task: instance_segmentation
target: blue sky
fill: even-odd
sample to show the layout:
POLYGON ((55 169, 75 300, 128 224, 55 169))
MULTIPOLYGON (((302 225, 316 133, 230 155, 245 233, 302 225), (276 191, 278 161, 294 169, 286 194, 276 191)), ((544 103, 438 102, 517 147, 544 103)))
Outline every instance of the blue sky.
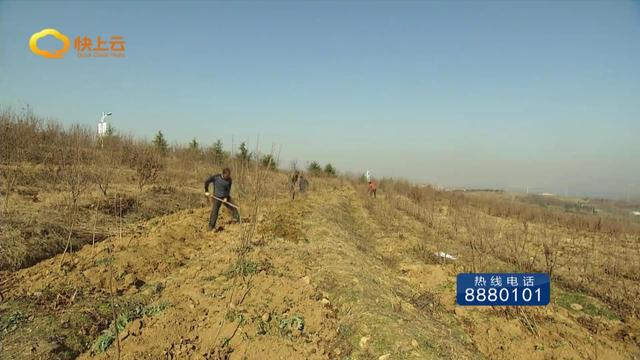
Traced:
MULTIPOLYGON (((274 143, 282 146, 282 165, 286 168, 291 160, 330 162, 343 171, 361 172, 370 167, 376 176, 394 176, 446 186, 495 187, 585 195, 618 196, 640 195, 640 3, 624 1, 530 1, 290 2, 261 1, 251 2, 160 1, 112 2, 0 1, 0 105, 20 109, 27 104, 39 114, 67 123, 94 124, 102 111, 113 111, 112 123, 119 131, 149 138, 161 128, 171 142, 186 142, 195 137, 205 146, 220 138, 227 146, 245 139, 254 147, 258 134, 264 152, 274 143), (126 58, 79 59, 72 48, 63 59, 47 59, 34 55, 27 46, 30 35, 45 28, 55 28, 69 37, 123 35, 127 43, 126 58)), ((45 49, 57 48, 60 43, 46 38, 38 44, 45 49)))

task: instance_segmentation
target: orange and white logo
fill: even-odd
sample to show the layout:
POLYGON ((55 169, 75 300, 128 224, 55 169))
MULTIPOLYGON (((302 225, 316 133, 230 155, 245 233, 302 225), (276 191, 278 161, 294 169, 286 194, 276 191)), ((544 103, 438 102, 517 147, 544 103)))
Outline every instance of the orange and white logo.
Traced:
POLYGON ((94 42, 93 38, 86 36, 77 36, 74 41, 74 47, 79 58, 85 58, 92 57, 96 58, 103 57, 125 58, 125 45, 124 36, 111 35, 108 40, 101 36, 97 36, 94 42))
POLYGON ((69 38, 55 29, 48 28, 40 31, 32 35, 29 42, 30 49, 37 55, 47 58, 63 58, 63 54, 68 51, 70 47, 70 43, 69 38), (46 50, 41 50, 38 46, 38 41, 43 38, 50 35, 62 42, 62 48, 52 53, 46 50))
MULTIPOLYGON (((94 38, 84 35, 82 36, 76 36, 74 40, 74 48, 79 58, 103 58, 107 57, 114 58, 125 58, 125 41, 123 36, 119 36, 113 35, 109 37, 99 36, 94 38)), ((29 41, 29 45, 32 52, 37 55, 47 58, 63 58, 63 55, 69 50, 71 45, 69 38, 57 30, 50 28, 46 28, 32 35, 29 41), (47 50, 43 50, 38 47, 38 41, 43 38, 50 35, 62 42, 62 48, 53 52, 47 50)))

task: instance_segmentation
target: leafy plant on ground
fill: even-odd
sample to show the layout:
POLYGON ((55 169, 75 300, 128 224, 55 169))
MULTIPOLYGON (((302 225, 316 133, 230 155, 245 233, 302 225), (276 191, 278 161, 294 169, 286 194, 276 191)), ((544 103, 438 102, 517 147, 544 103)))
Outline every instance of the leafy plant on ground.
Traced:
POLYGON ((170 304, 163 302, 158 304, 145 307, 143 311, 144 316, 154 316, 162 312, 167 309, 170 305, 170 304))
POLYGON ((256 273, 258 268, 257 264, 249 260, 243 258, 239 258, 237 262, 233 264, 227 272, 228 275, 233 276, 237 275, 244 276, 251 275, 256 273))
POLYGON ((289 318, 285 318, 281 319, 278 326, 280 333, 280 335, 290 337, 294 334, 294 331, 297 331, 301 333, 304 331, 305 324, 303 315, 296 314, 289 318))
POLYGON ((0 328, 4 334, 14 330, 22 323, 28 320, 28 317, 19 311, 15 311, 9 316, 7 320, 0 323, 0 328))
POLYGON ((128 324, 132 321, 145 316, 154 316, 162 312, 170 306, 168 303, 163 302, 158 304, 147 306, 146 307, 139 305, 127 313, 120 314, 120 316, 116 319, 115 324, 113 323, 106 329, 102 331, 101 335, 95 340, 92 347, 92 351, 95 353, 101 353, 107 350, 116 338, 116 334, 124 330, 128 324))

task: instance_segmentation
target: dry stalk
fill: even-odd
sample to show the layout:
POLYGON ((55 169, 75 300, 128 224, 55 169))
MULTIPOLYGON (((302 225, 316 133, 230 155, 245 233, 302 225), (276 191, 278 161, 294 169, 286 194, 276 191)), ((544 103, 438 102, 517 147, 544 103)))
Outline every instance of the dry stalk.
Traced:
MULTIPOLYGON (((107 248, 109 252, 110 258, 109 264, 110 278, 110 303, 112 311, 113 322, 115 335, 116 339, 117 349, 117 359, 120 360, 121 348, 119 334, 117 323, 118 315, 116 311, 114 302, 115 294, 114 288, 116 287, 115 278, 114 268, 115 256, 115 247, 112 241, 107 248)), ((118 217, 117 224, 120 235, 120 241, 121 239, 121 223, 118 217)), ((118 197, 116 192, 114 199, 114 206, 118 207, 118 197)), ((121 213, 121 207, 122 203, 120 198, 120 205, 119 209, 121 213)))
POLYGON ((64 263, 65 254, 66 254, 70 246, 71 241, 71 237, 73 233, 73 228, 75 224, 75 217, 76 207, 74 206, 72 214, 72 217, 65 247, 61 256, 59 265, 59 269, 62 269, 62 267, 64 263))
MULTIPOLYGON (((244 263, 245 257, 250 248, 250 242, 254 235, 256 230, 259 207, 263 194, 266 170, 260 168, 258 145, 259 147, 259 138, 257 141, 255 156, 255 166, 253 186, 253 196, 251 208, 250 222, 241 222, 240 244, 237 249, 236 265, 244 263)), ((231 296, 229 297, 228 308, 232 307, 237 287, 238 273, 243 276, 243 282, 246 289, 237 304, 241 303, 252 288, 250 283, 252 276, 248 275, 241 272, 235 272, 231 289, 231 296)), ((220 333, 226 322, 226 316, 224 316, 219 325, 213 340, 213 346, 218 346, 217 343, 220 333)), ((249 162, 241 160, 239 166, 243 175, 248 174, 249 162)), ((231 337, 225 340, 221 347, 227 346, 229 342, 235 335, 242 322, 239 322, 231 337)), ((236 161, 236 170, 238 172, 238 165, 236 161)))

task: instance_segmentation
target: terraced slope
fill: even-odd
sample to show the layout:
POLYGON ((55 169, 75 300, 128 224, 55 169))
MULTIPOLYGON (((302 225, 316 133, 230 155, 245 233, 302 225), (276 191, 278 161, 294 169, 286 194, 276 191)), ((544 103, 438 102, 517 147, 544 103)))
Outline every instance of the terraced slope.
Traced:
MULTIPOLYGON (((558 306, 522 311, 499 309, 463 309, 455 307, 455 274, 465 266, 464 256, 455 262, 443 263, 430 255, 437 249, 426 235, 426 225, 389 198, 368 199, 349 182, 325 180, 308 195, 293 202, 283 197, 262 202, 255 219, 248 218, 244 225, 228 224, 226 213, 221 220, 226 229, 219 233, 205 232, 208 209, 188 210, 142 223, 137 233, 114 237, 67 256, 62 269, 60 255, 7 276, 3 281, 0 330, 3 359, 72 358, 137 359, 322 359, 347 358, 370 359, 515 359, 631 359, 640 356, 635 325, 558 306), (255 234, 248 235, 255 220, 255 234)), ((449 251, 464 254, 463 244, 451 245, 449 251)), ((446 211, 436 222, 447 224, 446 211)), ((603 306, 592 299, 594 306, 603 306)))

